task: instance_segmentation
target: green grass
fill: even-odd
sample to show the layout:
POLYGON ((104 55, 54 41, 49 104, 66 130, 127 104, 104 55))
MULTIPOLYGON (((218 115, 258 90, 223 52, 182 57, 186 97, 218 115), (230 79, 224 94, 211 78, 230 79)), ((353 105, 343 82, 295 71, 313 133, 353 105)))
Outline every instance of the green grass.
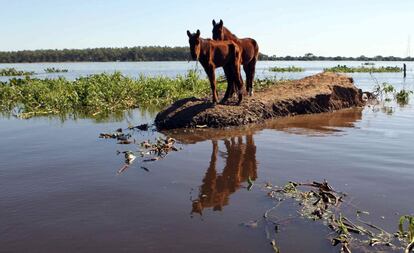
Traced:
MULTIPOLYGON (((157 77, 151 77, 141 76, 137 79, 124 76, 118 72, 112 74, 102 73, 79 78, 73 81, 68 80, 62 77, 55 79, 40 79, 27 77, 23 79, 14 78, 6 82, 0 83, 0 111, 16 114, 20 117, 27 118, 38 115, 71 113, 80 111, 91 116, 133 108, 142 107, 160 108, 180 99, 193 96, 200 97, 210 96, 211 92, 208 80, 200 77, 196 71, 189 71, 187 75, 174 78, 161 76, 157 77)), ((255 85, 257 89, 262 89, 275 84, 275 80, 258 80, 255 85)), ((223 92, 227 84, 221 81, 218 85, 218 90, 223 92)))
POLYGON ((4 69, 0 69, 0 76, 23 76, 32 75, 35 73, 33 72, 17 70, 14 68, 6 68, 4 69))
POLYGON ((52 67, 51 68, 47 68, 43 70, 47 73, 57 73, 68 72, 68 70, 66 69, 60 69, 52 67))
POLYGON ((330 72, 349 73, 360 73, 358 72, 367 73, 375 73, 398 72, 402 72, 402 69, 398 67, 386 66, 387 67, 380 66, 382 67, 368 67, 364 66, 356 67, 349 67, 345 65, 340 65, 333 67, 324 69, 325 72, 330 72))
POLYGON ((290 67, 273 67, 269 69, 270 71, 275 72, 303 72, 304 70, 304 68, 292 66, 288 66, 290 67))

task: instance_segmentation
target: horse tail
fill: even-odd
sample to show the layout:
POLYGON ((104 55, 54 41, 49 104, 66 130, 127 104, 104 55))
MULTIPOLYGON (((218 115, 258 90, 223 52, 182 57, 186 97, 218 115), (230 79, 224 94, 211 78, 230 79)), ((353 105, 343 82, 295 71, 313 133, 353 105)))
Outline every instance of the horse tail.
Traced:
POLYGON ((242 91, 243 81, 241 75, 240 69, 242 62, 242 50, 238 44, 234 42, 232 42, 231 44, 230 42, 229 48, 234 57, 234 61, 233 63, 235 68, 233 68, 233 79, 234 91, 235 89, 239 95, 242 91), (238 84, 237 86, 235 82, 234 84, 234 80, 238 80, 238 84), (238 71, 238 75, 237 77, 237 73, 238 71))

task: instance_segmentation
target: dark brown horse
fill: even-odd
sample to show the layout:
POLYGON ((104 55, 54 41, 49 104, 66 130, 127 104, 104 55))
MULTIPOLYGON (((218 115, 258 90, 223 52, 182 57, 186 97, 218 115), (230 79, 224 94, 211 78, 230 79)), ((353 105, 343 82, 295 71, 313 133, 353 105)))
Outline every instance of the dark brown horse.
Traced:
POLYGON ((257 43, 254 39, 250 38, 244 38, 240 39, 235 35, 229 31, 226 27, 223 26, 223 22, 221 19, 218 24, 213 19, 213 29, 212 31, 213 35, 213 39, 217 41, 224 41, 229 40, 235 42, 241 48, 242 52, 242 63, 246 76, 246 89, 250 96, 253 94, 253 84, 255 72, 255 68, 259 53, 259 48, 257 43))
POLYGON ((238 104, 241 103, 243 95, 243 81, 240 74, 241 56, 241 51, 237 44, 231 41, 216 41, 208 39, 204 39, 200 37, 200 32, 198 29, 196 33, 191 33, 187 30, 187 34, 189 38, 190 50, 192 58, 200 62, 206 72, 210 82, 212 93, 213 103, 217 103, 218 99, 217 93, 215 73, 215 69, 219 67, 223 67, 227 79, 228 85, 226 92, 221 102, 225 103, 234 90, 235 86, 239 92, 239 97, 238 104))

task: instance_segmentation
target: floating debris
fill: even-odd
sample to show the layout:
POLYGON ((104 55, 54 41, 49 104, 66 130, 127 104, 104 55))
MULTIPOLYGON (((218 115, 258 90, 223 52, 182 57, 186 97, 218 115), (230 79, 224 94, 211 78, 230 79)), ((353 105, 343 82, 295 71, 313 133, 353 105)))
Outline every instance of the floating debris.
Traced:
POLYGON ((121 140, 116 143, 118 144, 122 144, 126 145, 131 144, 134 142, 130 140, 121 140))
POLYGON ((271 244, 272 248, 275 253, 280 253, 280 250, 277 246, 275 239, 274 238, 271 242, 271 244))
POLYGON ((99 138, 103 138, 108 139, 110 138, 115 139, 117 138, 119 134, 115 133, 100 133, 99 138))
MULTIPOLYGON (((117 150, 117 155, 123 153, 125 157, 125 164, 116 172, 119 174, 127 170, 137 157, 142 157, 141 162, 154 162, 164 158, 172 151, 178 151, 182 149, 182 147, 177 148, 176 145, 177 141, 173 138, 167 136, 166 138, 160 137, 156 137, 154 141, 149 140, 145 140, 139 143, 139 146, 142 148, 135 151, 130 150, 121 152, 122 151, 117 150)), ((128 133, 121 128, 116 129, 113 133, 100 133, 99 138, 110 139, 116 139, 118 144, 130 145, 136 143, 136 139, 132 139, 133 129, 138 129, 144 131, 149 130, 149 124, 143 124, 136 126, 130 126, 125 130, 132 130, 128 133)), ((139 167, 148 172, 150 172, 148 168, 144 166, 139 167)))
POLYGON ((136 158, 136 157, 132 151, 124 151, 123 154, 124 152, 125 159, 125 163, 130 165, 136 158))
POLYGON ((124 164, 117 172, 118 175, 122 173, 129 168, 129 165, 128 164, 124 164))
POLYGON ((148 172, 150 172, 150 171, 147 167, 141 166, 140 168, 148 172))
POLYGON ((143 162, 151 162, 156 161, 160 159, 159 157, 154 157, 152 158, 144 159, 143 162))
POLYGON ((248 185, 247 189, 249 192, 252 188, 254 184, 254 182, 251 178, 250 175, 247 180, 248 185))
MULTIPOLYGON (((132 151, 124 151, 122 152, 124 155, 125 159, 125 163, 117 172, 117 174, 120 174, 127 170, 129 167, 133 162, 136 158, 136 157, 132 151)), ((118 151, 117 153, 119 154, 120 152, 118 151)))
POLYGON ((128 140, 131 136, 131 134, 125 134, 121 132, 117 132, 113 133, 100 133, 99 138, 110 139, 124 140, 128 140))
MULTIPOLYGON (((270 215, 284 200, 291 199, 299 203, 298 218, 307 218, 315 221, 322 220, 324 225, 325 224, 335 232, 330 234, 331 245, 340 247, 340 252, 351 253, 352 248, 364 249, 369 252, 369 247, 376 247, 370 251, 375 252, 386 249, 394 251, 399 250, 404 250, 404 253, 410 253, 414 247, 414 216, 402 216, 399 225, 399 232, 392 234, 379 227, 361 219, 360 215, 370 215, 367 211, 356 210, 354 219, 344 216, 341 210, 341 206, 345 204, 344 199, 347 195, 344 193, 336 191, 329 185, 327 181, 319 182, 315 181, 311 183, 304 183, 290 182, 283 187, 279 187, 266 183, 263 189, 270 190, 267 195, 276 200, 278 204, 265 212, 263 217, 266 224, 276 225, 277 229, 281 224, 280 220, 276 220, 275 215, 270 215), (407 229, 403 228, 405 223, 408 223, 407 229)), ((270 238, 272 247, 275 251, 275 239, 270 238)))
POLYGON ((258 226, 259 221, 257 220, 251 220, 253 221, 249 221, 241 224, 239 224, 245 227, 252 228, 257 228, 258 226))
POLYGON ((135 126, 130 126, 127 128, 131 130, 133 129, 137 129, 143 131, 148 131, 149 129, 149 124, 145 123, 146 124, 143 124, 135 126))
POLYGON ((152 154, 156 156, 152 158, 144 160, 145 161, 154 161, 164 157, 171 151, 178 151, 179 149, 173 145, 176 143, 176 140, 172 138, 168 137, 164 139, 162 138, 158 138, 157 137, 156 142, 152 143, 148 140, 141 142, 141 147, 145 148, 147 152, 146 153, 142 151, 141 150, 141 154, 152 154))

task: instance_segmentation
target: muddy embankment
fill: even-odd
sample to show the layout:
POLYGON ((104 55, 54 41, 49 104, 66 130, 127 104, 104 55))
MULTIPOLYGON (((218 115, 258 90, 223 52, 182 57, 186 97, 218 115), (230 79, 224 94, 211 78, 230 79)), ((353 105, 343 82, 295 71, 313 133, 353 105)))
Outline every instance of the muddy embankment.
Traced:
POLYGON ((213 106, 209 98, 187 98, 177 101, 170 106, 158 113, 155 120, 155 124, 159 130, 163 130, 179 128, 211 127, 214 128, 245 125, 252 123, 260 123, 267 119, 286 116, 305 114, 326 112, 363 105, 362 95, 362 91, 355 86, 352 78, 343 75, 332 73, 322 73, 311 76, 298 80, 293 80, 255 93, 254 97, 246 97, 240 106, 230 104, 228 105, 217 105, 213 106))

